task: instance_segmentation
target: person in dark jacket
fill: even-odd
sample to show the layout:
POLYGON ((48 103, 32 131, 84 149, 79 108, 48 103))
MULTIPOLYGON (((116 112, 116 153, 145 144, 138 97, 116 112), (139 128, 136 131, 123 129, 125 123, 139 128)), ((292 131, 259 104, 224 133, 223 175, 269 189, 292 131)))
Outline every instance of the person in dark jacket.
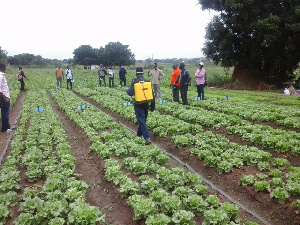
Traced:
POLYGON ((187 94, 188 90, 188 86, 189 86, 191 82, 191 78, 188 72, 185 68, 185 64, 183 62, 181 63, 180 64, 179 69, 181 70, 180 81, 180 88, 181 96, 183 104, 184 105, 188 105, 187 94))
POLYGON ((119 71, 120 86, 122 87, 123 82, 125 87, 126 85, 126 76, 127 72, 125 68, 122 66, 121 67, 119 71))
MULTIPOLYGON (((148 114, 149 107, 149 103, 143 103, 137 104, 139 103, 134 102, 134 107, 136 118, 138 123, 138 127, 137 136, 142 137, 142 135, 145 140, 145 144, 147 145, 151 144, 150 135, 146 122, 148 114)), ((134 90, 134 84, 141 81, 148 81, 143 76, 143 68, 141 67, 137 67, 136 70, 136 79, 133 80, 131 84, 130 88, 127 89, 126 92, 129 96, 133 96, 135 95, 134 90)), ((152 113, 155 109, 155 99, 153 98, 150 105, 150 110, 152 113)))

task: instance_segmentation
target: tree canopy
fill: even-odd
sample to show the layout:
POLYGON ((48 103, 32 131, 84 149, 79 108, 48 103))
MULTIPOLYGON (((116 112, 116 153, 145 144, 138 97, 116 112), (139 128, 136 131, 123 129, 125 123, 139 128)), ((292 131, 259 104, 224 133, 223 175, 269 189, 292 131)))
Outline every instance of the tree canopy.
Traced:
POLYGON ((74 62, 75 64, 86 65, 97 65, 101 64, 109 66, 113 66, 118 65, 118 66, 125 65, 133 65, 135 62, 135 58, 134 54, 132 54, 130 49, 128 49, 129 45, 124 45, 119 42, 111 42, 103 47, 105 48, 101 47, 99 49, 95 49, 93 48, 89 45, 82 45, 76 49, 75 49, 73 53, 74 55, 74 62))
POLYGON ((294 78, 293 73, 298 66, 300 59, 300 0, 247 0, 243 1, 233 0, 228 1, 220 0, 199 0, 203 10, 214 10, 219 12, 208 25, 206 28, 206 41, 203 50, 204 54, 209 58, 225 67, 230 67, 234 66, 233 80, 238 79, 244 80, 251 79, 271 84, 279 84, 290 80, 294 78))

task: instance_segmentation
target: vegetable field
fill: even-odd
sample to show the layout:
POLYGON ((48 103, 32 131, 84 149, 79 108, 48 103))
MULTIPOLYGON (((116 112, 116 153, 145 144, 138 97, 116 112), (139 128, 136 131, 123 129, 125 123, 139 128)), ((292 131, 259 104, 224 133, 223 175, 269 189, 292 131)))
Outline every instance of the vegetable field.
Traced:
MULTIPOLYGON (((170 74, 166 69, 166 78, 162 84, 162 95, 165 103, 156 102, 156 111, 149 113, 147 124, 151 133, 152 144, 145 146, 144 140, 136 136, 137 124, 132 105, 124 104, 134 100, 125 93, 126 87, 118 87, 118 75, 115 79, 116 88, 97 87, 98 80, 96 71, 76 69, 73 91, 66 90, 66 79, 62 88, 57 89, 53 70, 33 70, 26 74, 29 78, 25 85, 26 92, 19 92, 19 85, 13 74, 8 74, 8 82, 11 88, 11 107, 10 122, 16 124, 16 130, 12 134, 1 133, 0 198, 0 224, 103 224, 128 225, 199 224, 232 225, 236 224, 251 225, 259 224, 290 225, 300 224, 300 98, 276 93, 225 90, 205 88, 206 101, 196 101, 196 87, 192 85, 188 93, 189 106, 172 102, 172 95, 168 85, 170 74)), ((134 75, 134 70, 128 70, 128 85, 134 75)))

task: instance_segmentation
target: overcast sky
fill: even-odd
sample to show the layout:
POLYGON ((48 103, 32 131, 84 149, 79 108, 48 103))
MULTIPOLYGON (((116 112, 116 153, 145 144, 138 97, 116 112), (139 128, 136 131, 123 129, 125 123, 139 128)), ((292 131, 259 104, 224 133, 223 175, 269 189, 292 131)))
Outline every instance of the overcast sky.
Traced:
POLYGON ((145 59, 152 56, 157 59, 170 58, 195 58, 203 56, 201 49, 204 43, 205 28, 214 16, 214 12, 202 11, 197 0, 86 0, 82 1, 72 0, 3 0, 1 4, 1 19, 0 42, 1 49, 7 51, 9 56, 25 53, 40 55, 44 58, 59 59, 72 58, 74 49, 82 45, 89 45, 95 48, 103 47, 110 42, 120 42, 124 45, 129 45, 129 49, 134 53, 136 59, 145 59))

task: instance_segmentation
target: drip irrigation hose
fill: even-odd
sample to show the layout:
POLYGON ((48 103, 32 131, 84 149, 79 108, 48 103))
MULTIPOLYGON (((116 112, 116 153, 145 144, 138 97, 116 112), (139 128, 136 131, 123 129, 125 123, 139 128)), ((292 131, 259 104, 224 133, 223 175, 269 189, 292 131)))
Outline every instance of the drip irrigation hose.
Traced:
MULTIPOLYGON (((239 202, 235 200, 229 195, 215 185, 210 181, 206 179, 203 175, 197 172, 189 165, 178 158, 172 154, 168 152, 156 145, 155 146, 157 147, 165 154, 171 157, 172 158, 181 165, 187 168, 188 170, 197 175, 208 185, 226 198, 233 203, 239 206, 245 211, 254 217, 262 223, 268 225, 269 225, 269 223, 256 213, 248 209, 246 206, 239 202)), ((136 131, 133 130, 129 127, 124 124, 120 121, 119 122, 119 123, 131 131, 136 134, 136 131)))

